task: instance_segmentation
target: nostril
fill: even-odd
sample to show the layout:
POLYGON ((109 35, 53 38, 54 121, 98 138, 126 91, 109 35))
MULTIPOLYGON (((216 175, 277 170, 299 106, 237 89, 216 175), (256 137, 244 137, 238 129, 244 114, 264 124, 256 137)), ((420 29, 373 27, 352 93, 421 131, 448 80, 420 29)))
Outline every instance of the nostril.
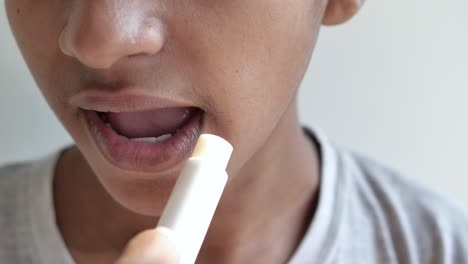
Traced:
MULTIPOLYGON (((107 43, 113 40, 105 40, 106 35, 94 36, 92 32, 80 32, 76 29, 65 28, 59 38, 59 46, 63 54, 74 58, 83 64, 91 68, 100 69, 104 69, 109 67, 118 60, 120 59, 120 55, 116 53, 116 49, 111 46, 115 44, 107 43)), ((112 34, 108 35, 112 37, 112 34)))
POLYGON ((58 43, 60 49, 64 54, 69 56, 73 56, 73 52, 72 52, 70 44, 68 40, 67 33, 68 30, 66 26, 62 31, 59 36, 58 43))
POLYGON ((72 16, 62 31, 58 39, 60 48, 63 54, 73 57, 85 65, 91 68, 102 69, 108 68, 120 60, 136 56, 154 55, 162 49, 165 39, 165 32, 162 21, 154 17, 126 16, 126 22, 121 21, 122 17, 114 14, 104 21, 101 14, 95 11, 72 16))
POLYGON ((65 55, 72 57, 88 67, 96 69, 105 69, 110 67, 116 62, 118 57, 110 53, 110 50, 106 51, 107 50, 99 50, 96 46, 94 47, 81 46, 75 45, 77 46, 68 47, 65 45, 62 51, 65 55))

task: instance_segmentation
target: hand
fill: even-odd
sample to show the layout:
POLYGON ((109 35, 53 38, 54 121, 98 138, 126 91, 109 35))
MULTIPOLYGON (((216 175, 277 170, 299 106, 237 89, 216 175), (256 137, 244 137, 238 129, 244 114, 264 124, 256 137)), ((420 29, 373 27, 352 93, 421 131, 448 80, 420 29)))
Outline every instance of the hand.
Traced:
POLYGON ((116 264, 175 264, 179 263, 179 257, 175 243, 171 239, 172 231, 167 228, 162 227, 158 227, 155 229, 147 230, 140 233, 131 240, 127 245, 121 257, 117 260, 116 264))

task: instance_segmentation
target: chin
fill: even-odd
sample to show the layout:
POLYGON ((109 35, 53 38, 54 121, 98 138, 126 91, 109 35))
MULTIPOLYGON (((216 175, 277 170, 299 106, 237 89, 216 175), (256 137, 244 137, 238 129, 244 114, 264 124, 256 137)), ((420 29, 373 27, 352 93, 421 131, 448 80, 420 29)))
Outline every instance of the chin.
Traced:
POLYGON ((105 185, 107 191, 114 200, 123 207, 132 212, 141 215, 155 217, 160 217, 169 197, 174 183, 162 183, 158 181, 143 180, 141 181, 133 181, 110 183, 106 186, 105 185))
POLYGON ((116 168, 107 163, 105 164, 100 164, 105 166, 99 166, 99 164, 94 164, 97 168, 93 169, 98 180, 103 188, 101 190, 106 193, 108 197, 119 206, 139 215, 158 217, 160 216, 166 204, 177 178, 179 171, 177 170, 160 174, 143 174, 135 172, 127 171, 116 168))

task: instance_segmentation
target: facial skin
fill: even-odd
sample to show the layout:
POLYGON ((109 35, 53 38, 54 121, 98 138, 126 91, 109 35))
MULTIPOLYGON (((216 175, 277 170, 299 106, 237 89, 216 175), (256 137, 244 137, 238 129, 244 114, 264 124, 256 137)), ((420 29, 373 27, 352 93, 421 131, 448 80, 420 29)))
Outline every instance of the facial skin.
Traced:
POLYGON ((110 92, 129 86, 136 87, 149 95, 159 96, 200 108, 205 112, 203 132, 220 135, 234 145, 234 153, 227 170, 230 179, 200 255, 208 263, 228 259, 236 263, 261 257, 241 246, 249 239, 253 250, 254 241, 272 239, 283 250, 271 251, 278 255, 260 254, 266 264, 268 256, 276 261, 287 259, 303 234, 305 225, 310 221, 318 183, 318 159, 313 144, 304 137, 297 118, 295 96, 311 55, 321 24, 337 24, 346 21, 360 8, 360 0, 302 0, 290 1, 268 0, 196 0, 190 1, 170 0, 44 0, 5 0, 7 13, 18 44, 37 83, 52 109, 78 146, 65 152, 57 167, 54 186, 57 220, 64 239, 75 259, 88 263, 99 259, 107 261, 114 258, 133 234, 155 225, 182 166, 152 173, 122 170, 108 162, 92 140, 82 121, 82 112, 70 102, 72 96, 93 85, 110 92), (105 246, 104 254, 88 253, 105 246), (114 223, 105 220, 110 214, 116 219, 114 223), (277 219, 270 225, 265 225, 265 219, 277 219), (280 242, 271 233, 281 234, 280 242))

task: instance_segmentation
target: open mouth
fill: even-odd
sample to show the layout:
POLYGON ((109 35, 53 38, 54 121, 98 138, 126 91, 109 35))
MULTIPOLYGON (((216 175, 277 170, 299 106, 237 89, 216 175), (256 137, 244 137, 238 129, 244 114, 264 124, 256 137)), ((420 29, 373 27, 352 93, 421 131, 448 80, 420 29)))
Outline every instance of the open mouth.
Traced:
POLYGON ((85 110, 85 114, 90 128, 91 135, 101 151, 108 160, 116 166, 126 170, 147 171, 155 172, 173 167, 190 156, 201 132, 203 111, 195 107, 180 107, 178 108, 169 108, 137 112, 104 112, 85 110))
POLYGON ((181 108, 165 109, 153 111, 118 113, 106 112, 96 112, 100 119, 117 134, 130 141, 146 143, 159 143, 167 140, 174 136, 180 129, 184 127, 187 123, 200 109, 191 107, 193 108, 181 108))

